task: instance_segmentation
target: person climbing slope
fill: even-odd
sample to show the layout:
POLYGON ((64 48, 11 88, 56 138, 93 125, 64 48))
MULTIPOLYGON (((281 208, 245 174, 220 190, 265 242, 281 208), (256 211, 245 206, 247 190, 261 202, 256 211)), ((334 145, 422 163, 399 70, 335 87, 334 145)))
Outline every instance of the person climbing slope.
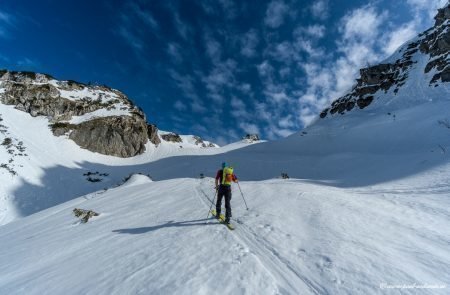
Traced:
POLYGON ((232 215, 231 212, 231 199, 232 195, 231 188, 231 182, 239 182, 234 172, 232 167, 229 167, 225 161, 222 165, 222 169, 218 170, 216 176, 215 180, 215 184, 216 190, 218 190, 216 206, 216 215, 218 219, 220 215, 222 199, 224 196, 225 200, 225 207, 226 211, 225 216, 225 223, 229 223, 232 215))

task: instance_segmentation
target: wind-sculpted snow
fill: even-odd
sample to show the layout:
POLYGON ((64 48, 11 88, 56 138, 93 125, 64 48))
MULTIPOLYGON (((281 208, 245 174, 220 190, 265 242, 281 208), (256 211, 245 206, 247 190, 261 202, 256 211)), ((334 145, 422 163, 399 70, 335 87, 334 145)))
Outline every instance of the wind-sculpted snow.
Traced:
POLYGON ((233 294, 384 294, 383 287, 397 285, 433 286, 434 289, 421 289, 421 294, 447 294, 450 277, 450 253, 448 249, 450 233, 450 202, 446 197, 450 192, 448 175, 450 168, 448 164, 439 169, 390 183, 350 189, 337 188, 300 180, 274 180, 240 183, 250 210, 246 210, 238 189, 234 188, 232 201, 235 230, 231 232, 213 218, 206 218, 214 194, 213 179, 178 179, 150 182, 144 176, 131 178, 133 183, 105 191, 95 192, 40 212, 29 217, 0 227, 0 237, 3 249, 0 253, 0 294, 211 294, 220 293, 233 294), (92 210, 100 214, 83 224, 71 214, 74 207, 92 210))

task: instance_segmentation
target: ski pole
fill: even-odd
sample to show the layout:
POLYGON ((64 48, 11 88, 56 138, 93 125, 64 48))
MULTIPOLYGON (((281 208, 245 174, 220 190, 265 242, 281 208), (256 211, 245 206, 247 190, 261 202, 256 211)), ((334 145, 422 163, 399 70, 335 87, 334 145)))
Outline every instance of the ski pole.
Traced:
POLYGON ((250 210, 249 209, 245 200, 244 196, 240 187, 239 182, 237 182, 239 190, 240 190, 242 198, 243 198, 246 208, 246 210, 250 210))
POLYGON ((209 218, 209 215, 211 211, 213 205, 217 194, 218 193, 218 189, 216 187, 216 191, 214 195, 213 200, 211 203, 210 209, 209 209, 208 213, 207 218, 209 218))

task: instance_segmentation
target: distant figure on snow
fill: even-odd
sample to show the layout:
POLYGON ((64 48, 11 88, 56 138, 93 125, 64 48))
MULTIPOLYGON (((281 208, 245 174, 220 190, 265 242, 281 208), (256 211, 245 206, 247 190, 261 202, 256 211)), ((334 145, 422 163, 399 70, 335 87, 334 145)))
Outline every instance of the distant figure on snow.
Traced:
POLYGON ((215 182, 216 190, 218 190, 216 206, 216 215, 218 219, 220 215, 222 199, 224 196, 225 200, 225 207, 226 211, 225 218, 225 223, 230 223, 230 217, 232 216, 231 211, 231 199, 232 195, 231 190, 231 182, 238 182, 237 178, 233 171, 233 168, 228 166, 225 162, 222 165, 222 169, 218 170, 216 175, 215 182))

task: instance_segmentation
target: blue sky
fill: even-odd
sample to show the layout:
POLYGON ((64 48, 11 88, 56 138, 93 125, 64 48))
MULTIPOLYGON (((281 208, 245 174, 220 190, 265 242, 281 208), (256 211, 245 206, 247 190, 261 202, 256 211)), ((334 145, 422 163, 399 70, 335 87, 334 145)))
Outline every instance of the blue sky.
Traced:
POLYGON ((220 144, 235 141, 247 133, 258 133, 263 138, 271 140, 286 136, 302 129, 326 106, 352 86, 359 68, 382 61, 401 44, 432 25, 436 8, 444 5, 446 0, 363 1, 325 0, 308 1, 296 0, 218 0, 116 1, 0 0, 0 68, 37 71, 50 74, 57 78, 104 84, 122 91, 146 111, 148 121, 156 124, 160 129, 185 134, 196 134, 220 144))

